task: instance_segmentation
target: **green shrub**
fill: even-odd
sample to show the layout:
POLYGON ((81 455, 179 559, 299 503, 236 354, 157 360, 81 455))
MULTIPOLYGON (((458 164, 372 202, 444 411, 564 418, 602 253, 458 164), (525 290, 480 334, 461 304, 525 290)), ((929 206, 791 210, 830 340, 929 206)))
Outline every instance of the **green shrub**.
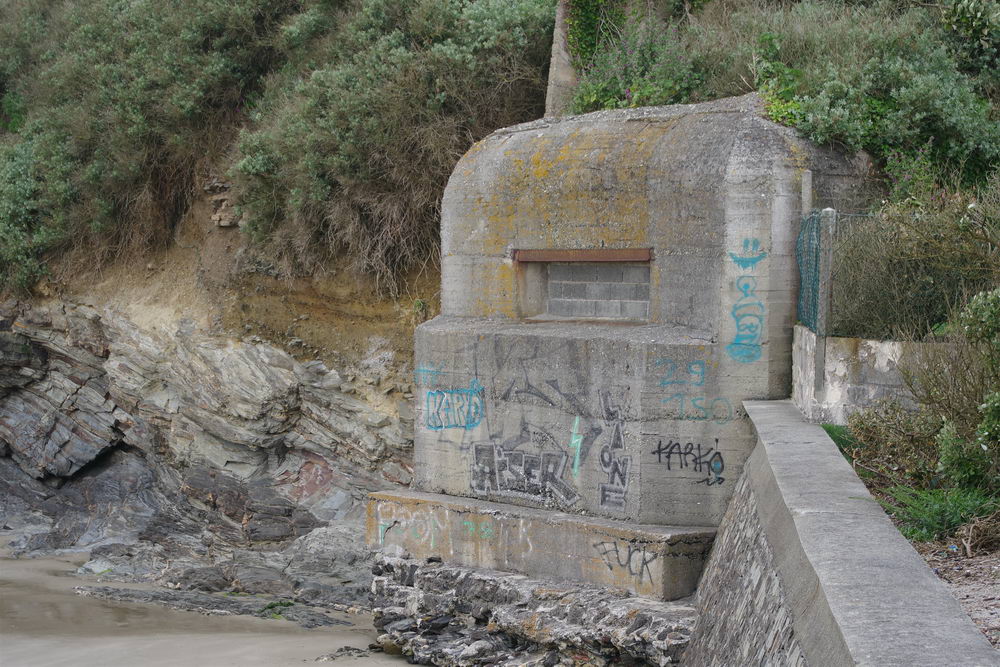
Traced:
POLYGON ((196 164, 224 146, 227 126, 277 60, 270 38, 282 20, 300 5, 296 0, 179 0, 167 3, 146 0, 15 2, 0 4, 0 79, 6 135, 0 135, 0 234, 4 262, 0 264, 0 289, 28 285, 42 273, 46 252, 78 247, 84 262, 94 262, 165 241, 191 198, 196 164))
POLYGON ((973 342, 984 344, 992 351, 997 352, 997 358, 992 363, 1000 363, 1000 288, 989 291, 983 291, 972 298, 967 306, 959 316, 959 323, 965 335, 973 342))
POLYGON ((848 425, 851 436, 858 444, 847 452, 858 465, 880 476, 881 486, 888 482, 899 485, 905 484, 926 487, 935 485, 938 478, 938 453, 934 439, 941 427, 940 419, 931 414, 916 412, 905 409, 896 401, 878 403, 868 409, 852 414, 848 419, 848 425))
MULTIPOLYGON (((922 7, 902 7, 890 2, 848 3, 831 0, 808 0, 792 3, 757 2, 748 0, 716 0, 703 5, 692 20, 680 24, 672 45, 660 49, 663 61, 645 65, 647 85, 671 89, 671 83, 692 80, 697 83, 668 101, 710 99, 757 90, 764 96, 771 119, 794 126, 819 143, 837 142, 866 150, 883 160, 892 152, 910 154, 926 148, 940 168, 959 169, 970 179, 981 179, 1000 159, 1000 128, 988 99, 979 96, 981 72, 972 72, 948 46, 950 28, 940 21, 940 11, 922 7)), ((621 95, 593 95, 590 91, 616 88, 620 69, 601 67, 585 73, 580 86, 588 91, 588 104, 577 104, 576 109, 622 106, 621 95)), ((591 63, 621 62, 622 44, 607 40, 600 45, 591 63)))
POLYGON ((942 19, 949 33, 951 47, 963 69, 978 78, 981 87, 985 94, 995 100, 1000 93, 1000 4, 993 0, 946 0, 943 5, 942 19))
POLYGON ((549 60, 554 11, 553 0, 424 0, 402 3, 391 0, 363 0, 347 21, 315 43, 296 38, 310 58, 292 50, 287 58, 302 65, 271 78, 251 117, 254 125, 239 136, 240 157, 235 169, 246 227, 286 272, 309 271, 345 250, 356 267, 379 277, 391 292, 395 275, 436 255, 440 196, 455 163, 474 141, 501 127, 541 116, 544 108, 545 74, 549 60))
POLYGON ((993 492, 1000 491, 1000 485, 997 476, 996 461, 990 459, 990 445, 996 446, 996 443, 963 438, 952 423, 947 421, 935 439, 939 452, 939 471, 950 486, 964 488, 975 488, 993 492))
POLYGON ((917 152, 917 160, 890 161, 890 185, 903 201, 887 202, 869 218, 847 218, 840 221, 834 247, 831 331, 836 335, 881 339, 920 339, 932 331, 938 332, 974 294, 1000 284, 1000 173, 995 174, 979 187, 961 190, 947 190, 933 186, 935 169, 923 150, 917 152))
POLYGON ((989 102, 977 96, 972 81, 961 74, 946 48, 926 36, 914 38, 913 53, 905 55, 884 50, 857 70, 829 70, 825 84, 798 96, 802 111, 795 126, 817 143, 841 142, 852 148, 863 148, 883 159, 889 151, 914 152, 929 145, 935 162, 945 168, 962 170, 974 178, 982 178, 1000 159, 1000 125, 992 119, 989 102))
POLYGON ((915 489, 904 486, 898 486, 888 490, 893 502, 885 503, 886 509, 890 511, 900 523, 900 531, 909 539, 919 541, 931 541, 950 537, 960 526, 977 518, 988 516, 997 510, 1000 504, 997 499, 975 489, 956 488, 944 489, 915 489))
POLYGON ((675 27, 667 27, 653 17, 631 18, 626 22, 619 39, 600 51, 583 71, 571 105, 574 112, 580 113, 600 109, 662 105, 685 102, 700 82, 689 56, 684 52, 675 27))

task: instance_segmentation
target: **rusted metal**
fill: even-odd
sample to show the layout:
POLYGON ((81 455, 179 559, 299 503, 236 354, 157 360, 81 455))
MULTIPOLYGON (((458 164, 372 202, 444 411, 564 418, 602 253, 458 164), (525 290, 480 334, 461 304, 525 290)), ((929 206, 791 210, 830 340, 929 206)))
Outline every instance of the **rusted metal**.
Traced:
POLYGON ((517 262, 647 262, 652 260, 652 248, 609 249, 603 248, 599 249, 514 249, 512 258, 517 262))

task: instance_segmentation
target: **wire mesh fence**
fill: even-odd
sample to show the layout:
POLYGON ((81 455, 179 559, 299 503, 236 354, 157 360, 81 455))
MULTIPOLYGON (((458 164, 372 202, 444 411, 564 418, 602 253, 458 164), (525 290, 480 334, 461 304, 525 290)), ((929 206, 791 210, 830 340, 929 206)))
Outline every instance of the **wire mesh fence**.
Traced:
POLYGON ((989 287, 995 282, 997 271, 970 249, 977 246, 959 231, 946 238, 943 231, 949 228, 941 221, 916 213, 910 218, 890 221, 879 215, 840 213, 831 209, 811 212, 802 219, 796 250, 800 280, 797 312, 799 321, 819 335, 888 339, 919 338, 944 326, 954 312, 972 294, 989 287))
POLYGON ((813 331, 819 333, 820 317, 820 280, 822 216, 820 210, 813 210, 802 219, 796 247, 796 256, 800 279, 797 306, 797 316, 799 321, 813 331))

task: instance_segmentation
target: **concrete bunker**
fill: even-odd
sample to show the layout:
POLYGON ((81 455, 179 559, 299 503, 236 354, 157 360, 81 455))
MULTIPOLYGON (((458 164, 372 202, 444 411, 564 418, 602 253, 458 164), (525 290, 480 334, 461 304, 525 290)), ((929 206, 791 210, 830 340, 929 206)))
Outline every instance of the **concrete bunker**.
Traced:
POLYGON ((376 495, 369 512, 369 540, 374 544, 399 544, 415 555, 439 555, 459 563, 616 586, 662 599, 689 595, 744 464, 756 441, 742 401, 788 397, 795 296, 794 245, 803 205, 850 207, 867 168, 865 161, 814 146, 762 117, 759 99, 753 95, 705 104, 605 112, 536 122, 500 130, 475 145, 457 165, 445 193, 442 208, 442 314, 416 330, 415 492, 376 495), (560 562, 558 568, 542 567, 546 551, 560 562))

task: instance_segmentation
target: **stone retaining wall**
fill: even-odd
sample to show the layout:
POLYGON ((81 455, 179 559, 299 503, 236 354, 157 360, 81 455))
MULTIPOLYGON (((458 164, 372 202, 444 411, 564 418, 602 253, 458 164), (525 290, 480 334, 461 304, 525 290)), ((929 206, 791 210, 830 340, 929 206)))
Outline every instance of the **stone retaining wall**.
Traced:
POLYGON ((849 665, 1000 665, 1000 653, 994 650, 938 579, 897 530, 820 427, 806 423, 791 401, 746 401, 744 405, 755 427, 759 442, 745 468, 699 586, 698 601, 699 619, 683 662, 694 665, 772 664, 849 665))

